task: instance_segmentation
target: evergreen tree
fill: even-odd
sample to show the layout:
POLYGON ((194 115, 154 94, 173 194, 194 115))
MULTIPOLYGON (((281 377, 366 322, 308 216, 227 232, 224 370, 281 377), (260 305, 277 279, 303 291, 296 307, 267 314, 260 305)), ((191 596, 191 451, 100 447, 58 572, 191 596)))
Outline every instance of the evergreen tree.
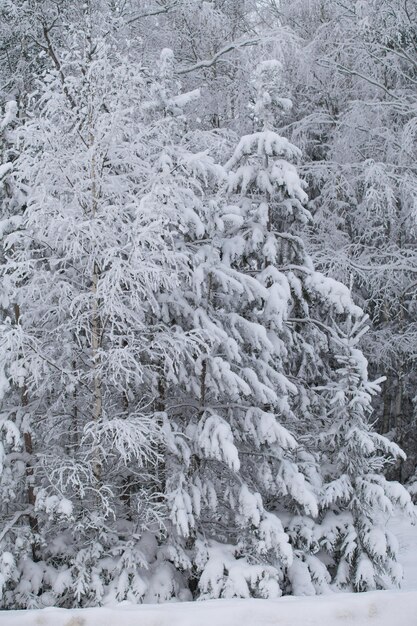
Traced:
POLYGON ((386 520, 398 506, 412 518, 414 514, 409 494, 399 483, 388 481, 382 473, 387 463, 405 456, 396 444, 375 432, 369 420, 372 412, 372 397, 380 392, 379 381, 369 382, 367 372, 367 361, 357 345, 368 328, 367 316, 354 320, 348 318, 344 330, 339 329, 337 335, 333 335, 331 340, 335 345, 335 364, 333 378, 328 384, 318 389, 326 398, 326 417, 322 417, 320 430, 316 430, 315 440, 318 444, 323 481, 319 502, 320 508, 320 523, 316 531, 316 540, 321 549, 330 554, 330 570, 337 586, 358 591, 368 590, 400 584, 402 577, 402 569, 397 562, 398 543, 395 537, 386 529, 386 520))
POLYGON ((362 347, 368 357, 372 375, 386 374, 387 380, 375 400, 377 428, 405 448, 409 460, 399 463, 397 475, 403 482, 410 476, 416 463, 415 412, 414 408, 416 331, 414 321, 415 297, 415 199, 416 193, 415 146, 416 121, 415 112, 416 55, 415 42, 416 6, 401 0, 391 2, 368 0, 351 5, 334 0, 327 2, 281 2, 281 17, 300 37, 300 49, 287 67, 288 80, 298 95, 290 130, 294 141, 303 146, 307 161, 303 169, 309 184, 310 206, 314 220, 307 232, 307 244, 317 266, 325 273, 347 284, 351 281, 355 299, 370 317, 371 329, 363 338, 362 347))
MULTIPOLYGON (((272 130, 277 112, 288 109, 290 102, 280 96, 283 75, 278 61, 262 62, 256 74, 257 97, 254 111, 261 130, 242 138, 228 164, 227 198, 217 197, 203 220, 204 232, 192 244, 195 250, 194 291, 171 304, 175 322, 186 328, 198 326, 211 337, 211 349, 197 360, 195 369, 188 373, 186 386, 178 410, 183 419, 175 424, 190 440, 186 473, 182 467, 176 480, 174 520, 181 546, 195 545, 194 575, 201 597, 263 596, 272 597, 284 592, 309 593, 324 591, 332 579, 318 552, 328 545, 325 527, 318 524, 324 485, 330 478, 322 468, 323 450, 313 443, 327 436, 320 424, 327 427, 333 416, 333 404, 318 392, 324 382, 342 389, 345 383, 341 370, 333 372, 340 349, 339 325, 353 317, 360 325, 364 313, 352 302, 348 288, 316 272, 297 232, 309 216, 303 205, 307 198, 294 166, 300 151, 272 130)), ((400 451, 381 438, 379 444, 386 454, 395 455, 400 451)), ((364 438, 370 428, 364 417, 356 428, 364 438)), ((359 450, 362 465, 368 467, 369 449, 359 450)), ((398 487, 397 495, 406 508, 410 498, 398 487)), ((331 479, 337 483, 342 467, 335 466, 331 479)), ((349 444, 337 439, 338 453, 349 444)), ((359 482, 364 471, 360 463, 357 468, 359 482)), ((336 546, 330 556, 337 562, 336 546)), ((341 496, 335 488, 335 500, 341 496)), ((352 383, 351 394, 357 393, 352 383)))

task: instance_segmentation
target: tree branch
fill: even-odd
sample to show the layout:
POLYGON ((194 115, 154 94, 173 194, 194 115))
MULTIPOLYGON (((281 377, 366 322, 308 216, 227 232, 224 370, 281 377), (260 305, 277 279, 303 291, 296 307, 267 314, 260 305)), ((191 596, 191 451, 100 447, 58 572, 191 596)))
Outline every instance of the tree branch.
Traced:
POLYGON ((355 70, 349 68, 339 63, 328 61, 323 59, 318 61, 318 65, 330 69, 332 65, 342 73, 349 75, 356 76, 362 79, 376 87, 384 91, 384 92, 395 100, 399 100, 398 96, 394 94, 383 85, 370 77, 363 74, 355 70))
POLYGON ((261 41, 262 37, 256 37, 256 38, 240 41, 232 42, 221 49, 210 59, 203 60, 199 61, 193 65, 187 67, 181 68, 177 71, 177 74, 181 75, 204 68, 208 68, 212 66, 223 56, 233 51, 244 47, 256 45, 261 41))
POLYGON ((176 0, 170 4, 170 5, 145 13, 140 14, 126 21, 125 25, 129 25, 141 19, 158 15, 162 14, 166 14, 178 6, 179 2, 176 0))
POLYGON ((334 341, 342 346, 346 347, 346 345, 342 338, 336 333, 334 329, 321 322, 318 320, 311 318, 288 318, 286 321, 290 323, 297 323, 308 324, 310 323, 316 326, 328 334, 334 341))
POLYGON ((10 521, 11 522, 7 523, 0 534, 0 543, 4 538, 7 534, 13 527, 20 518, 24 516, 29 516, 32 512, 32 507, 28 508, 23 511, 18 511, 13 517, 10 521))
POLYGON ((72 108, 76 108, 76 104, 73 98, 69 92, 67 85, 65 83, 65 76, 63 72, 61 64, 56 55, 49 35, 49 30, 44 24, 43 29, 43 34, 47 45, 46 48, 47 51, 58 72, 63 88, 63 90, 72 108))

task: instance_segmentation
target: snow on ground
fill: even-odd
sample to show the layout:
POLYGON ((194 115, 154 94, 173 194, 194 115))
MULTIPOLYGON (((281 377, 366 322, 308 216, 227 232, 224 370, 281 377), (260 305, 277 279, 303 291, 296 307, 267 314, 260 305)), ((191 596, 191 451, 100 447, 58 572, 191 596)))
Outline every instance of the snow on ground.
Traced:
POLYGON ((338 593, 317 597, 285 597, 278 600, 227 600, 140 606, 124 603, 116 606, 76 610, 49 608, 41 610, 0 612, 0 626, 275 626, 417 626, 417 526, 412 526, 408 521, 392 520, 389 525, 399 539, 401 559, 405 573, 402 591, 380 591, 361 594, 338 593))
POLYGON ((134 606, 129 604, 123 604, 113 608, 108 607, 77 610, 70 610, 49 608, 38 611, 17 611, 0 614, 0 626, 274 626, 397 626, 417 626, 417 592, 383 592, 360 594, 334 594, 329 596, 311 597, 287 597, 277 600, 222 600, 188 603, 134 606))

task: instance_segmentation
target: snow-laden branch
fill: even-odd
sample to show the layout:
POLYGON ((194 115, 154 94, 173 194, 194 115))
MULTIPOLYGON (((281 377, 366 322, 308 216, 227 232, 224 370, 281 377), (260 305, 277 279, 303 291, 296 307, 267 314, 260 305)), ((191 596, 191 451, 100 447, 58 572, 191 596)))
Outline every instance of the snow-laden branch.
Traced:
POLYGON ((335 62, 331 62, 324 59, 318 61, 318 65, 323 67, 329 69, 333 67, 338 70, 342 73, 347 75, 356 76, 378 88, 384 91, 384 92, 395 100, 399 100, 399 97, 388 89, 385 86, 369 76, 347 67, 342 64, 335 62))
MULTIPOLYGON (((398 265, 391 263, 392 264, 388 264, 378 265, 377 268, 380 271, 387 271, 391 272, 398 271, 408 272, 413 274, 417 273, 417 267, 410 265, 398 264, 398 265)), ((349 260, 350 265, 356 269, 366 271, 370 271, 375 272, 377 266, 373 265, 364 265, 357 263, 353 260, 349 260)))
POLYGON ((133 17, 126 21, 126 24, 129 25, 135 22, 146 18, 168 13, 178 6, 179 4, 178 0, 175 1, 168 5, 155 10, 139 14, 133 17))
POLYGON ((16 512, 14 516, 12 518, 4 527, 0 534, 0 543, 21 517, 30 515, 32 511, 32 508, 28 508, 24 510, 16 512))
POLYGON ((46 44, 47 45, 43 45, 35 39, 33 37, 33 41, 43 49, 49 56, 56 70, 57 70, 64 93, 70 104, 73 109, 76 107, 76 103, 73 97, 69 91, 68 86, 66 82, 66 78, 62 66, 61 61, 59 60, 54 48, 49 34, 51 29, 53 25, 49 26, 43 25, 42 31, 46 44))
POLYGON ((297 324, 312 324, 316 326, 325 332, 337 343, 344 347, 346 345, 342 338, 332 328, 320 321, 309 317, 310 318, 288 318, 287 321, 288 323, 297 324))
POLYGON ((186 67, 180 68, 177 72, 177 74, 181 75, 204 68, 208 68, 214 65, 220 58, 233 51, 245 47, 257 45, 260 41, 264 39, 263 37, 256 37, 240 41, 231 42, 222 48, 209 59, 201 60, 194 64, 186 67))
POLYGON ((1 165, 0 166, 0 182, 4 177, 5 179, 6 175, 10 173, 12 169, 12 163, 8 162, 1 165))

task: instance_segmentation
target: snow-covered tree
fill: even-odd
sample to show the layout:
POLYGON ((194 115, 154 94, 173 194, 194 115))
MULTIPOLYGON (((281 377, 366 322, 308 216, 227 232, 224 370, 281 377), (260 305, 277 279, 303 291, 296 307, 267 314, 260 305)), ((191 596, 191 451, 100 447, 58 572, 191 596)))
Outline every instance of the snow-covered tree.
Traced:
MULTIPOLYGON (((323 450, 314 443, 325 436, 333 415, 333 403, 318 392, 324 384, 344 388, 343 370, 334 371, 342 340, 338 324, 348 323, 352 315, 360 324, 364 313, 353 303, 347 287, 316 272, 297 233, 310 216, 303 206, 307 198, 294 165, 301 153, 271 128, 278 114, 292 104, 278 92, 282 84, 281 64, 273 60, 260 64, 255 77, 257 96, 254 110, 261 130, 242 138, 225 168, 228 173, 226 193, 213 195, 209 204, 200 208, 202 228, 187 244, 194 252, 194 290, 166 301, 167 314, 185 329, 197 327, 210 336, 211 345, 185 373, 176 403, 166 408, 175 418, 175 429, 185 437, 181 452, 186 462, 172 473, 172 519, 177 535, 177 550, 191 550, 195 584, 201 597, 275 597, 283 592, 310 593, 325 591, 332 578, 319 554, 329 540, 320 523, 322 491, 330 476, 322 468, 323 450)), ((369 469, 369 450, 359 450, 358 482, 369 469)), ((365 416, 356 427, 364 438, 370 428, 365 416)), ((348 454, 349 443, 339 440, 336 454, 348 454)), ((381 438, 383 451, 398 454, 398 449, 381 438)), ((335 465, 331 480, 338 481, 345 469, 335 465)), ((399 488, 404 506, 410 501, 406 493, 399 488)), ((337 563, 336 546, 330 556, 337 563)), ((167 399, 174 392, 168 386, 167 399)))
POLYGON ((416 453, 414 397, 415 381, 414 357, 416 336, 414 320, 415 298, 415 207, 416 185, 415 160, 416 96, 415 5, 402 0, 391 2, 367 0, 350 4, 338 1, 299 2, 281 3, 281 19, 295 30, 302 45, 287 73, 290 83, 297 92, 297 107, 289 130, 294 140, 303 146, 307 161, 303 169, 309 184, 314 223, 309 235, 309 247, 318 266, 326 273, 346 283, 352 280, 355 298, 370 316, 371 329, 364 337, 363 344, 373 375, 383 372, 388 376, 381 395, 375 402, 379 432, 387 433, 406 448, 409 458, 400 471, 403 480, 412 472, 416 453))
POLYGON ((372 409, 372 397, 380 392, 379 381, 368 382, 367 361, 358 346, 362 336, 368 329, 367 317, 349 320, 344 331, 332 336, 336 348, 334 376, 328 384, 318 389, 326 398, 326 416, 317 422, 322 425, 316 429, 315 440, 319 445, 323 484, 319 500, 320 510, 320 523, 316 531, 315 539, 322 550, 329 553, 331 560, 330 570, 338 587, 361 591, 400 584, 403 570, 396 560, 398 545, 396 538, 386 529, 385 521, 398 506, 413 518, 413 508, 409 495, 401 484, 387 481, 382 471, 387 463, 405 456, 398 446, 373 430, 370 420, 372 409))
MULTIPOLYGON (((148 73, 115 54, 110 42, 90 37, 93 27, 87 21, 85 30, 71 35, 71 51, 61 50, 63 62, 70 71, 63 82, 59 71, 50 70, 27 123, 19 129, 20 155, 15 164, 15 180, 26 193, 26 206, 19 230, 5 236, 2 278, 9 284, 11 313, 1 326, 2 402, 9 421, 4 421, 6 479, 15 465, 20 469, 20 482, 6 488, 2 498, 11 520, 4 533, 9 583, 2 602, 8 606, 28 606, 60 601, 101 602, 105 583, 123 576, 131 584, 122 565, 129 550, 137 550, 134 537, 146 527, 158 528, 163 517, 157 469, 162 456, 163 420, 158 418, 161 378, 174 376, 182 352, 198 350, 201 341, 192 330, 186 333, 163 322, 157 295, 187 281, 190 270, 177 233, 169 226, 184 219, 181 203, 148 202, 159 173, 153 171, 166 137, 156 132, 148 113, 148 73)), ((133 575, 139 600, 148 585, 133 575)), ((115 595, 123 598, 122 582, 117 582, 115 595)), ((147 566, 145 556, 137 565, 147 566)))

